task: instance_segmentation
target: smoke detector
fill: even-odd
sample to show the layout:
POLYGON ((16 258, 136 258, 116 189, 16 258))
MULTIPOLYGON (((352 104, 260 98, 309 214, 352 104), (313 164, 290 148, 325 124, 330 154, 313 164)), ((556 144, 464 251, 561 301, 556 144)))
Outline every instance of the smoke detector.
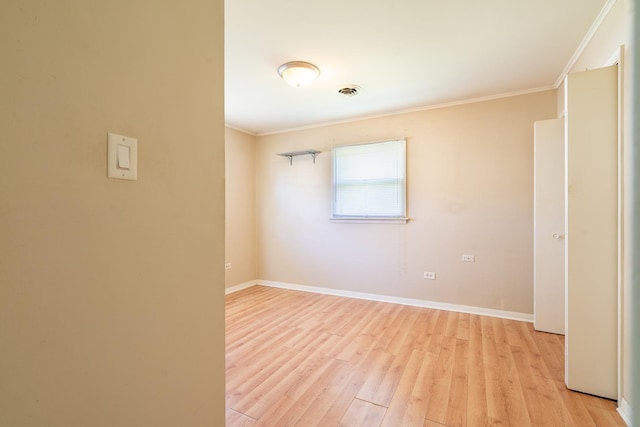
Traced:
POLYGON ((338 89, 338 94, 347 97, 352 97, 357 95, 361 93, 362 92, 362 88, 356 85, 349 85, 342 88, 338 89))

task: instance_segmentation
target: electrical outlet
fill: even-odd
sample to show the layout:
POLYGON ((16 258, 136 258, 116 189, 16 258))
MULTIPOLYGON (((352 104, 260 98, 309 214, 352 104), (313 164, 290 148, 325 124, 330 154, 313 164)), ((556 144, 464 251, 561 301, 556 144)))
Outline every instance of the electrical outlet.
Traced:
POLYGON ((465 262, 475 262, 475 256, 473 255, 464 255, 463 253, 462 257, 462 261, 465 262))
POLYGON ((424 274, 424 279, 433 280, 437 279, 436 278, 436 273, 434 272, 429 272, 425 271, 424 274))
POLYGON ((225 270, 227 270, 231 269, 231 265, 232 267, 231 263, 225 263, 225 270))

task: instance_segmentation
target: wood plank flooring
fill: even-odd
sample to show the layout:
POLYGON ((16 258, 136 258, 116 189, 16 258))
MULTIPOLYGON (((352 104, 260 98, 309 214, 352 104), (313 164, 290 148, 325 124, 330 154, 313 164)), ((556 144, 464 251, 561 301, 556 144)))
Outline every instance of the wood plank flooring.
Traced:
POLYGON ((226 296, 226 427, 291 426, 399 427, 486 426, 625 426, 612 401, 569 391, 564 384, 564 336, 536 332, 530 323, 400 305, 256 286, 226 296))

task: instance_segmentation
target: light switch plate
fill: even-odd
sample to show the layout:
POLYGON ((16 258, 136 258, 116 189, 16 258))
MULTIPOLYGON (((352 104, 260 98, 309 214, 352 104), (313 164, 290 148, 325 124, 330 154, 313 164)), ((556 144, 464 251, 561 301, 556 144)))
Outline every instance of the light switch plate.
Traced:
POLYGON ((137 139, 125 136, 109 133, 108 134, 108 177, 112 178, 130 180, 137 180, 137 139), (118 153, 123 156, 128 150, 118 149, 118 146, 130 147, 128 151, 129 156, 127 165, 126 159, 121 159, 118 162, 118 153), (120 165, 130 166, 127 168, 119 167, 120 165))

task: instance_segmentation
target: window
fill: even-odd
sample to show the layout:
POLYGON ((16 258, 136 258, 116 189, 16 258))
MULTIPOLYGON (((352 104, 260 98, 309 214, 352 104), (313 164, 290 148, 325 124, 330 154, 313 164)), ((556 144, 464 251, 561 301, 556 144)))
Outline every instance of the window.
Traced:
POLYGON ((332 220, 393 220, 406 222, 406 143, 404 139, 356 145, 333 147, 333 211, 332 220))

